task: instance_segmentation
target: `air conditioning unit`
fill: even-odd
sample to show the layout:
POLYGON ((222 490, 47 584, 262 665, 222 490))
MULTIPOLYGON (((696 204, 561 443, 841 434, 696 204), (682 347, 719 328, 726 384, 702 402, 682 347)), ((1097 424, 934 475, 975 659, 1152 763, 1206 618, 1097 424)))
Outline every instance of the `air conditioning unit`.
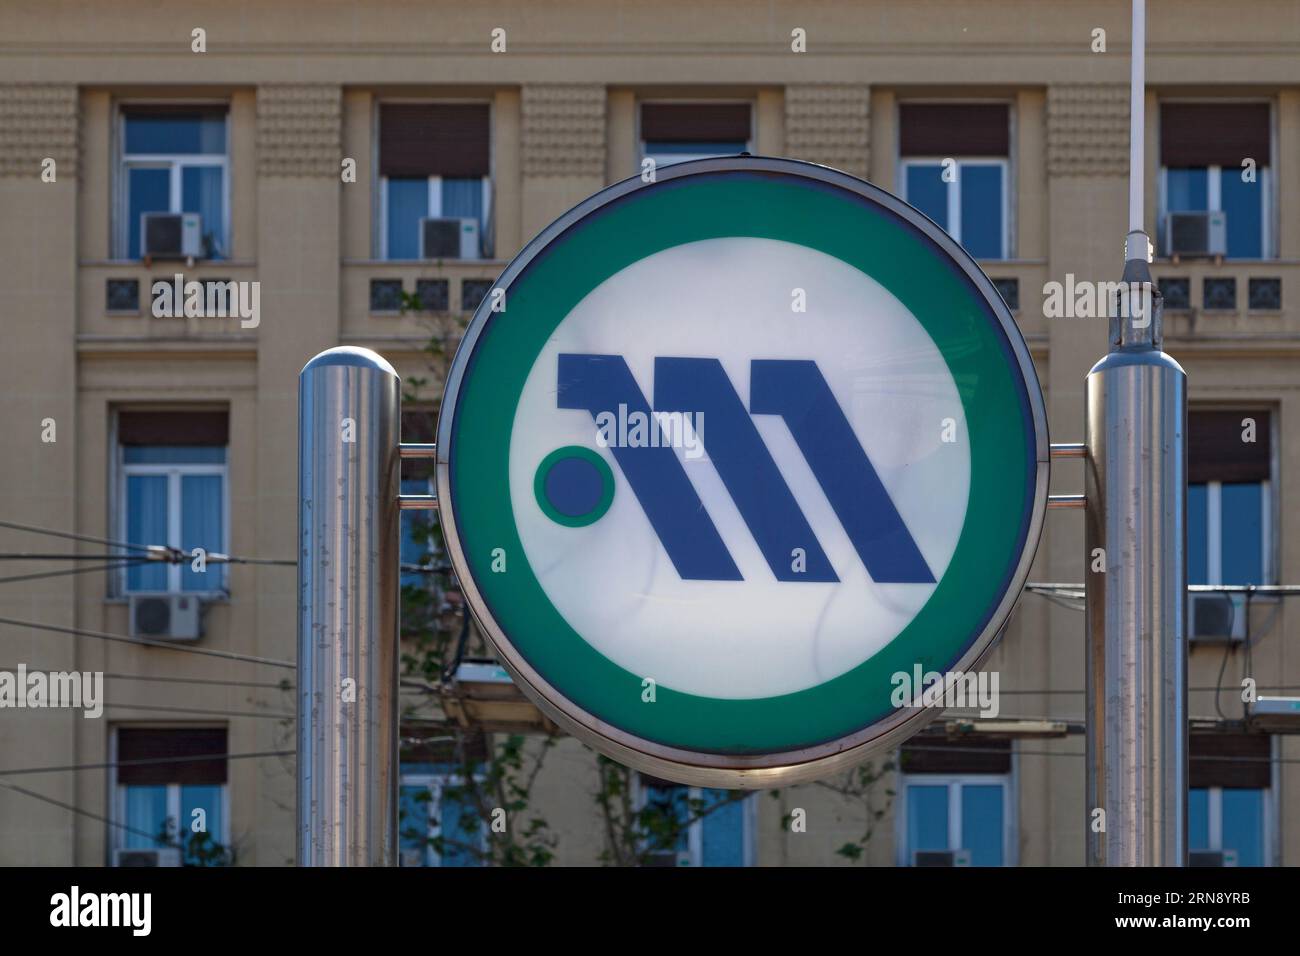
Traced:
POLYGON ((154 213, 141 214, 141 249, 143 257, 154 259, 188 259, 201 257, 203 253, 202 222, 201 216, 196 213, 154 213))
POLYGON ((1190 256, 1221 256, 1226 254, 1226 215, 1223 211, 1211 212, 1175 212, 1167 214, 1166 221, 1165 250, 1169 255, 1190 256))
POLYGON ((1188 852, 1188 867, 1237 867, 1237 854, 1235 850, 1210 851, 1206 850, 1197 850, 1188 852))
POLYGON ((118 867, 180 867, 182 863, 180 849, 172 847, 164 848, 118 849, 113 852, 113 866, 118 867))
POLYGON ((1253 730, 1266 733, 1300 733, 1300 697, 1261 697, 1247 704, 1248 722, 1253 730))
POLYGON ((196 641, 202 636, 201 623, 201 603, 198 596, 172 593, 144 594, 130 594, 130 632, 133 637, 142 637, 160 640, 187 641, 196 641))
POLYGON ((477 259, 481 258, 478 220, 471 218, 424 218, 420 220, 421 259, 477 259))
POLYGON ((917 867, 967 867, 971 866, 970 857, 970 851, 965 849, 956 850, 914 850, 913 865, 917 867))
POLYGON ((1236 643, 1244 640, 1246 624, 1246 613, 1244 602, 1235 595, 1206 592, 1194 592, 1188 595, 1189 640, 1200 643, 1236 643))
POLYGON ((645 865, 649 867, 677 867, 690 865, 690 853, 686 851, 679 851, 670 850, 666 851, 659 851, 648 854, 645 865))

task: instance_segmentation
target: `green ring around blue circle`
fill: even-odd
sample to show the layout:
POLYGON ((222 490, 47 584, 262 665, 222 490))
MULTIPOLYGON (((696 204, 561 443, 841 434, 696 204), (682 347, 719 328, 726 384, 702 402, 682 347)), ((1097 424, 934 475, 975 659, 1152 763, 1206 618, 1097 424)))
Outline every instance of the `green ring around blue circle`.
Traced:
POLYGON ((509 283, 509 311, 487 314, 464 364, 449 423, 447 495, 468 572, 501 639, 572 706, 625 735, 681 751, 750 757, 792 752, 841 740, 894 718, 891 674, 953 670, 983 636, 1015 581, 1034 521, 1040 437, 1035 428, 1030 383, 997 310, 958 261, 917 225, 877 200, 811 177, 764 171, 730 170, 663 180, 608 201, 551 238, 509 283), (627 671, 596 650, 555 610, 528 561, 515 521, 509 478, 510 437, 524 384, 558 324, 597 286, 629 265, 665 249, 710 238, 753 237, 796 243, 839 259, 881 283, 921 323, 946 361, 961 400, 970 443, 971 467, 966 517, 952 559, 926 604, 891 642, 857 667, 813 687, 767 698, 741 699, 699 696, 658 683, 655 704, 642 702, 643 675, 627 671), (509 574, 493 574, 490 565, 498 547, 510 554, 509 574))
POLYGON ((543 459, 536 471, 534 481, 534 495, 543 512, 553 521, 567 527, 575 528, 588 526, 603 517, 611 505, 615 494, 615 479, 609 464, 596 452, 583 446, 571 445, 554 450, 543 459), (551 468, 560 461, 571 458, 577 458, 588 462, 594 466, 599 474, 602 486, 601 497, 593 508, 581 515, 568 515, 561 512, 549 501, 545 489, 545 480, 551 468))

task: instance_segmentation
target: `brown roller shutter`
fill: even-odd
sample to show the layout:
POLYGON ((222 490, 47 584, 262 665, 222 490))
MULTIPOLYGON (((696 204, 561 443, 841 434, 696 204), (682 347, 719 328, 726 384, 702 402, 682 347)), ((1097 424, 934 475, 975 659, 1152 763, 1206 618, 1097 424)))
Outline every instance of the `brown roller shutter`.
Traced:
POLYGON ((1244 158, 1253 158, 1258 166, 1268 166, 1270 154, 1270 108, 1268 103, 1165 103, 1160 107, 1160 143, 1161 165, 1168 167, 1199 167, 1213 165, 1240 168, 1244 158))
POLYGON ((224 446, 228 444, 228 415, 227 411, 198 410, 194 411, 120 411, 118 417, 118 441, 120 445, 177 446, 224 446))
POLYGON ((464 177, 487 176, 490 171, 490 115, 488 104, 382 104, 380 110, 380 171, 383 176, 408 177, 431 176, 464 177))
POLYGON ((903 745, 900 754, 900 769, 902 773, 971 774, 1007 774, 1011 768, 1011 745, 1009 740, 952 740, 939 736, 920 736, 903 745))
POLYGON ((1247 482, 1270 480, 1271 444, 1270 413, 1267 409, 1241 409, 1228 411, 1190 411, 1188 417, 1188 479, 1192 482, 1222 481, 1227 482, 1247 482), (1247 418, 1255 420, 1255 442, 1246 442, 1241 439, 1246 428, 1242 423, 1247 418))
POLYGON ((662 104, 646 103, 641 107, 641 138, 647 142, 733 142, 748 143, 751 133, 750 104, 662 104))
POLYGON ((900 107, 900 155, 905 156, 1007 156, 1009 152, 1009 112, 1006 104, 971 103, 917 104, 903 103, 900 107))
POLYGON ((1189 738, 1189 787, 1196 788, 1220 787, 1229 788, 1268 788, 1271 784, 1271 761, 1270 736, 1263 734, 1192 734, 1189 738))
POLYGON ((160 785, 171 784, 214 785, 227 783, 227 731, 223 728, 166 729, 146 728, 122 728, 118 730, 117 777, 118 783, 132 785, 160 785), (216 759, 202 760, 177 759, 221 754, 216 759))

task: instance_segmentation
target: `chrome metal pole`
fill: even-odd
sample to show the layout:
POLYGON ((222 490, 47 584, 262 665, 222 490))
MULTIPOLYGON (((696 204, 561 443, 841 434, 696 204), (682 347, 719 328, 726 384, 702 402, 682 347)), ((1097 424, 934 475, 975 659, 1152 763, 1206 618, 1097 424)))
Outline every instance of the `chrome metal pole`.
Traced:
POLYGON ((1145 1, 1132 0, 1132 34, 1129 221, 1122 289, 1111 320, 1109 351, 1086 376, 1085 472, 1086 666, 1088 863, 1105 866, 1183 866, 1186 862, 1187 817, 1186 470, 1186 374, 1177 362, 1162 351, 1163 303, 1150 274, 1151 243, 1143 227, 1145 1))
POLYGON ((298 863, 311 866, 376 866, 396 864, 398 795, 398 599, 400 379, 389 364, 370 349, 343 347, 321 352, 301 370, 299 384, 299 557, 297 754, 298 863))

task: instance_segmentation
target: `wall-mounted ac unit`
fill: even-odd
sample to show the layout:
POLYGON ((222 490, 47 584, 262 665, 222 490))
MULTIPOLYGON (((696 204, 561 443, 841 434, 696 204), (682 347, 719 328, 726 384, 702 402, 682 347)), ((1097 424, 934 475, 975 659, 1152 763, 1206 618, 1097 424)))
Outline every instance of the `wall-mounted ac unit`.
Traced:
POLYGON ((967 867, 971 866, 970 857, 970 851, 965 849, 956 850, 914 850, 913 865, 917 867, 967 867))
POLYGON ((471 218, 422 218, 420 222, 421 259, 477 259, 481 258, 478 220, 471 218))
POLYGON ((180 851, 177 847, 160 848, 116 849, 113 854, 113 866, 118 867, 178 867, 182 866, 180 851))
POLYGON ((201 257, 203 252, 202 219, 198 213, 153 213, 141 214, 141 256, 152 259, 188 259, 201 257))
POLYGON ((690 865, 690 853, 686 851, 666 850, 668 851, 658 851, 647 854, 645 865, 651 867, 674 867, 690 865))
POLYGON ((1247 703, 1248 721, 1253 730, 1266 733, 1300 733, 1300 697, 1276 697, 1260 696, 1253 702, 1247 703))
POLYGON ((1211 212, 1173 212, 1166 216, 1165 252, 1170 255, 1189 256, 1221 256, 1226 254, 1226 214, 1221 211, 1211 212))
POLYGON ((143 637, 157 640, 196 641, 202 636, 201 623, 201 601, 194 595, 161 593, 157 594, 130 594, 130 632, 133 637, 143 637))
POLYGON ((1208 592, 1194 592, 1188 595, 1189 639, 1200 643, 1217 643, 1240 642, 1245 637, 1246 615, 1245 604, 1234 595, 1208 592))
POLYGON ((1237 854, 1235 850, 1212 851, 1208 850, 1197 850, 1188 852, 1188 867, 1237 867, 1237 854))

